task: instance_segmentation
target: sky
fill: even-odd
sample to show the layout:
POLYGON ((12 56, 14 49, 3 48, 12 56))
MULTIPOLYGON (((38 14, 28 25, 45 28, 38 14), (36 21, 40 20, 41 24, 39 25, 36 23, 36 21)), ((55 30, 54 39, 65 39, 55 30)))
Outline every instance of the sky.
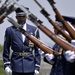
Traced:
MULTIPOLYGON (((53 32, 54 31, 53 27, 48 21, 40 12, 41 9, 40 8, 34 1, 35 0, 20 0, 16 3, 18 3, 26 7, 28 7, 31 12, 39 18, 37 19, 40 19, 43 23, 44 27, 45 26, 53 32)), ((57 9, 58 9, 61 14, 62 15, 69 16, 73 17, 71 16, 75 17, 75 7, 74 9, 75 5, 75 0, 53 0, 57 3, 55 5, 57 9)), ((51 6, 48 2, 47 0, 37 0, 42 6, 42 8, 43 6, 45 10, 50 14, 50 18, 54 21, 55 21, 55 14, 51 6)), ((3 45, 4 39, 5 31, 7 27, 11 26, 11 25, 7 20, 7 18, 5 18, 3 23, 1 24, 0 25, 0 44, 3 45)), ((51 48, 54 44, 54 41, 51 40, 53 39, 51 39, 47 36, 40 30, 40 40, 44 43, 50 46, 51 48)), ((9 15, 9 16, 15 19, 16 21, 15 16, 15 12, 14 12, 9 15)), ((27 20, 27 23, 35 26, 31 21, 27 20)), ((5 3, 5 0, 2 0, 2 3, 0 5, 1 6, 4 1, 5 3)), ((16 0, 12 0, 14 1, 16 0)))

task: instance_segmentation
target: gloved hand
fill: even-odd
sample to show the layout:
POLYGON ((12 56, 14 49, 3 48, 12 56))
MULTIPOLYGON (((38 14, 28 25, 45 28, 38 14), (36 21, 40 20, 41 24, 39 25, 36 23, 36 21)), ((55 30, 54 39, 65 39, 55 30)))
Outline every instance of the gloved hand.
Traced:
POLYGON ((75 45, 75 40, 71 40, 71 44, 74 45, 75 45))
POLYGON ((75 56, 74 51, 69 50, 65 52, 64 55, 67 61, 73 63, 75 59, 75 56))
POLYGON ((7 66, 5 69, 5 73, 8 75, 12 75, 12 70, 7 66))
POLYGON ((54 61, 51 59, 54 59, 54 55, 52 54, 47 53, 46 55, 45 53, 45 57, 47 61, 51 64, 54 64, 54 61))
POLYGON ((38 50, 40 55, 43 56, 44 56, 45 52, 41 50, 40 51, 40 47, 38 50))
POLYGON ((39 75, 37 74, 39 74, 39 71, 37 70, 35 70, 35 74, 39 75))
POLYGON ((52 54, 47 53, 47 54, 44 55, 50 59, 48 59, 49 61, 52 60, 54 57, 54 55, 52 54))

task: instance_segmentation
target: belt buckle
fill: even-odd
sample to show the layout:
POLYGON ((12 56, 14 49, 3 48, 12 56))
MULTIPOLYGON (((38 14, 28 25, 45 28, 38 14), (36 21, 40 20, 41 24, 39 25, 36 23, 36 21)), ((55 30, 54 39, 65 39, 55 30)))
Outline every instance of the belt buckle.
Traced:
POLYGON ((19 55, 24 57, 25 56, 28 54, 25 52, 21 52, 23 53, 19 53, 19 55))

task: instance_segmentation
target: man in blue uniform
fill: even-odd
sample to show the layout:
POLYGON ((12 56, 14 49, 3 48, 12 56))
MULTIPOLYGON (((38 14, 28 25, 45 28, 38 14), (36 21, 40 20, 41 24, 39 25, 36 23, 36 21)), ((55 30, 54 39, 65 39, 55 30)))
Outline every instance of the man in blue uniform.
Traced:
MULTIPOLYGON (((59 45, 55 44, 53 47, 53 50, 57 50, 55 51, 60 52, 63 54, 59 56, 54 56, 53 58, 53 56, 49 54, 45 54, 44 61, 50 64, 52 64, 52 68, 50 72, 50 75, 75 75, 75 61, 74 63, 75 57, 73 56, 75 56, 74 52, 70 51, 71 50, 67 51, 63 50, 59 45), (65 52, 64 53, 64 51, 65 51, 65 52)), ((66 21, 69 21, 74 27, 75 22, 75 18, 66 16, 63 16, 66 21)), ((56 18, 56 22, 57 20, 56 24, 58 21, 58 25, 63 29, 64 29, 63 24, 62 26, 61 21, 60 23, 57 17, 56 18)), ((55 31, 55 33, 58 35, 61 35, 59 31, 58 33, 55 28, 56 33, 55 31)), ((75 41, 73 40, 72 41, 73 44, 75 41)), ((63 38, 65 39, 66 38, 62 37, 63 38)))
MULTIPOLYGON (((39 52, 38 47, 27 38, 19 31, 14 26, 10 26, 12 27, 8 27, 6 30, 5 35, 4 47, 3 54, 4 68, 7 75, 10 75, 12 72, 12 75, 34 75, 35 73, 38 74, 40 69, 41 56, 40 56, 39 52), (12 54, 10 57, 10 47, 12 50, 12 54)), ((40 35, 39 37, 39 32, 37 28, 33 26, 26 23, 26 20, 27 16, 25 12, 24 12, 19 8, 17 8, 16 11, 16 17, 18 24, 22 26, 27 32, 28 33, 34 36, 38 39, 39 39, 40 35)))
MULTIPOLYGON (((66 56, 66 61, 67 59, 66 64, 66 66, 65 75, 75 75, 75 55, 73 51, 72 53, 68 51, 68 52, 65 52, 66 56), (71 56, 72 54, 72 57, 70 57, 71 58, 73 58, 73 60, 71 62, 67 60, 69 60, 69 58, 69 56, 71 56), (68 53, 68 55, 66 54, 68 53)), ((64 16, 64 18, 70 22, 73 26, 74 28, 73 29, 75 30, 75 17, 70 17, 64 16)), ((74 38, 71 42, 75 47, 75 40, 74 38)))

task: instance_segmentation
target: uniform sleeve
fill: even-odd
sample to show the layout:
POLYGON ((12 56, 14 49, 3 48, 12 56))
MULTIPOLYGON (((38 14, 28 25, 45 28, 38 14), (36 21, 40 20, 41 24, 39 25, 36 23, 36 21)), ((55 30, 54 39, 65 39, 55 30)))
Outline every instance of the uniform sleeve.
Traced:
MULTIPOLYGON (((39 71, 40 67, 41 59, 41 55, 39 53, 39 49, 36 45, 35 48, 35 64, 36 68, 35 69, 39 71)), ((38 39, 40 39, 39 30, 37 28, 35 31, 35 37, 38 39)))
MULTIPOLYGON (((46 53, 43 58, 44 62, 45 62, 52 65, 55 63, 55 58, 54 58, 51 60, 49 60, 49 56, 46 56, 46 53)), ((57 44, 54 44, 53 48, 51 49, 56 50, 57 48, 57 44)))
POLYGON ((4 64, 4 68, 9 65, 10 65, 10 58, 9 54, 10 56, 10 51, 11 39, 9 32, 10 31, 6 29, 5 34, 5 35, 4 39, 5 37, 4 41, 3 52, 3 58, 4 64))

